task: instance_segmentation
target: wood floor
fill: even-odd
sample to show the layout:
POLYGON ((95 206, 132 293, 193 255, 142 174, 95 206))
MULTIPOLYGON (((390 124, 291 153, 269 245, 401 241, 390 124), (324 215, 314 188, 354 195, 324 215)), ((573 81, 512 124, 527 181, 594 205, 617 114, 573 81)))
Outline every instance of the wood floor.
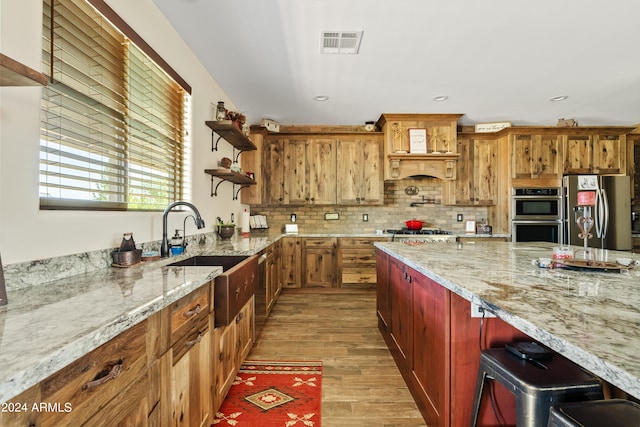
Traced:
POLYGON ((321 360, 323 364, 323 376, 322 427, 417 427, 426 425, 415 404, 378 330, 375 309, 375 291, 369 290, 284 290, 280 297, 248 357, 253 360, 321 360))

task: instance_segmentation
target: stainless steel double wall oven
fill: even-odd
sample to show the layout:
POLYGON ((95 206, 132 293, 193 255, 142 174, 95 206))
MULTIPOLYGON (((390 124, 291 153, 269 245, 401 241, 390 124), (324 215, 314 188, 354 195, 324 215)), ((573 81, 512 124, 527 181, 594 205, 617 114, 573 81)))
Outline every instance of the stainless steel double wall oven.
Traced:
POLYGON ((557 243, 562 243, 562 230, 563 200, 561 188, 512 188, 512 224, 511 233, 513 242, 520 242, 543 241, 557 243))

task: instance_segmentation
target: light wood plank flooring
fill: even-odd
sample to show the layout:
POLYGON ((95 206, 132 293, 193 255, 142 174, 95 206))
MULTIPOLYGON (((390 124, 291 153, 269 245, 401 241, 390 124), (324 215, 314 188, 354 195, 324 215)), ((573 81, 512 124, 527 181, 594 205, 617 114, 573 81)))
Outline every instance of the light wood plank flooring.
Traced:
POLYGON ((323 360, 323 376, 322 427, 417 427, 426 425, 415 404, 378 330, 375 306, 375 290, 289 290, 285 289, 280 297, 248 357, 253 360, 323 360))

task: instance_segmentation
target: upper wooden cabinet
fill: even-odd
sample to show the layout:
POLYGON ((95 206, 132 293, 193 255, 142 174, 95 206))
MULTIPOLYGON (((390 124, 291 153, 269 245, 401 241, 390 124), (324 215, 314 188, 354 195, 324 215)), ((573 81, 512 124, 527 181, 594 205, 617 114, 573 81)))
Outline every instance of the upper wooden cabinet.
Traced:
POLYGON ((624 134, 616 129, 608 128, 587 133, 571 134, 566 136, 565 149, 564 174, 625 174, 627 170, 627 160, 626 134, 633 128, 624 128, 624 134))
POLYGON ((443 188, 443 203, 451 205, 494 205, 496 201, 496 195, 499 170, 497 161, 498 153, 498 141, 494 137, 480 134, 459 134, 457 142, 457 151, 460 156, 456 165, 456 180, 446 182, 443 188))
POLYGON ((366 138, 342 139, 338 140, 337 157, 337 204, 383 204, 384 189, 383 188, 382 135, 371 135, 366 138))
POLYGON ((243 203, 273 205, 331 205, 340 204, 345 205, 382 204, 384 192, 382 157, 383 140, 381 133, 355 132, 319 132, 310 130, 307 134, 299 129, 297 134, 289 133, 252 135, 255 144, 259 147, 261 154, 260 160, 256 160, 251 153, 245 153, 244 170, 257 171, 258 190, 255 196, 248 192, 243 199, 243 203))
POLYGON ((538 179, 561 178, 563 173, 563 167, 562 163, 563 155, 563 139, 561 135, 547 134, 535 134, 528 133, 524 134, 511 134, 510 138, 512 169, 511 177, 517 179, 524 179, 531 178, 538 179))
POLYGON ((284 145, 285 154, 284 163, 284 200, 286 204, 336 204, 336 143, 335 139, 315 138, 291 138, 285 140, 284 145))

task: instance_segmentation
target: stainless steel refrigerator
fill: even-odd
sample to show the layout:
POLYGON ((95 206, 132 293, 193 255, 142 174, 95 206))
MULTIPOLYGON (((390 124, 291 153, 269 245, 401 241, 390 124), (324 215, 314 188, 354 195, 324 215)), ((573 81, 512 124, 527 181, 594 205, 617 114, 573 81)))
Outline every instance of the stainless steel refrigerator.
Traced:
POLYGON ((617 250, 632 250, 631 223, 631 200, 630 177, 624 176, 567 175, 563 177, 563 192, 564 200, 563 231, 564 243, 582 246, 584 243, 583 239, 578 237, 579 230, 576 221, 576 210, 581 210, 577 205, 577 195, 579 188, 592 189, 589 185, 584 186, 585 182, 595 184, 596 204, 591 209, 591 215, 595 221, 590 233, 594 236, 588 240, 588 247, 617 250), (578 187, 581 182, 582 187, 578 187))

